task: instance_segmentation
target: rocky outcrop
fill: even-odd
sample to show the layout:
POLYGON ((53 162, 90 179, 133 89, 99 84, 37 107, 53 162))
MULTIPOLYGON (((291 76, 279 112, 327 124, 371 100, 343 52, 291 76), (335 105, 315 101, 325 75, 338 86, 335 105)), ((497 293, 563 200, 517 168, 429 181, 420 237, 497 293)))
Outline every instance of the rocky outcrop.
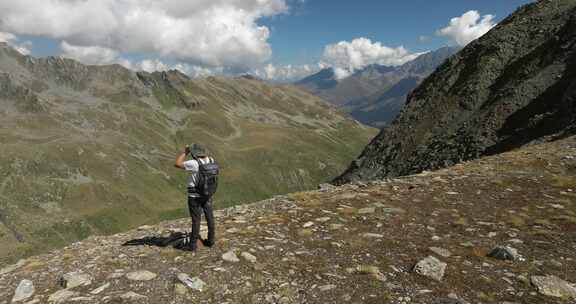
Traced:
POLYGON ((575 112, 576 85, 576 2, 569 0, 552 1, 540 1, 526 5, 502 22, 491 31, 452 57, 429 77, 409 97, 407 103, 400 115, 390 126, 384 128, 345 173, 335 180, 336 183, 405 175, 448 166, 467 160, 503 152, 537 141, 553 140, 576 132, 575 112))
MULTIPOLYGON (((12 78, 8 73, 4 73, 0 71, 0 100, 5 99, 12 100, 14 108, 21 112, 26 113, 36 113, 41 112, 45 110, 40 101, 37 95, 31 90, 23 86, 18 85, 12 78)), ((7 109, 6 104, 3 109, 7 109)))
POLYGON ((150 88, 157 100, 158 100, 165 106, 183 106, 187 108, 198 107, 202 104, 193 98, 185 96, 183 92, 176 87, 185 85, 191 80, 186 75, 176 70, 150 73, 146 72, 138 72, 137 77, 145 86, 150 88))

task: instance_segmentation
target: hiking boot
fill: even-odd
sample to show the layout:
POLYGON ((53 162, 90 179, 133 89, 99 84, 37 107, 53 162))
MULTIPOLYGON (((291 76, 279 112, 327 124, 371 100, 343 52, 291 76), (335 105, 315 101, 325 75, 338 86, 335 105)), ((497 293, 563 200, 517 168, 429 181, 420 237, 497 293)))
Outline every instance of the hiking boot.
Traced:
POLYGON ((203 245, 203 246, 208 247, 212 247, 214 245, 214 241, 211 241, 207 239, 203 239, 201 240, 203 245))
POLYGON ((186 239, 183 239, 173 245, 173 248, 185 251, 190 251, 195 252, 197 249, 197 245, 190 242, 186 239))

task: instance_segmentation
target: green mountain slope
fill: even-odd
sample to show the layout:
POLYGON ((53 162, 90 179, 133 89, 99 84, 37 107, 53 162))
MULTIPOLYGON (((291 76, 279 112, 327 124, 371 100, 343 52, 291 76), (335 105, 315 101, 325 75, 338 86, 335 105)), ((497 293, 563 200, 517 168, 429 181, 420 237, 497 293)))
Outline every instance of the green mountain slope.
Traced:
POLYGON ((346 165, 376 133, 374 129, 364 127, 321 100, 291 86, 273 86, 257 80, 213 78, 193 80, 176 71, 157 73, 135 73, 120 66, 86 66, 72 60, 57 58, 38 59, 21 55, 4 44, 0 45, 0 225, 0 262, 62 246, 92 234, 113 233, 146 223, 186 216, 184 174, 173 167, 174 159, 186 144, 193 142, 205 143, 222 165, 221 187, 215 201, 219 208, 263 198, 276 194, 312 188, 338 174, 346 165))

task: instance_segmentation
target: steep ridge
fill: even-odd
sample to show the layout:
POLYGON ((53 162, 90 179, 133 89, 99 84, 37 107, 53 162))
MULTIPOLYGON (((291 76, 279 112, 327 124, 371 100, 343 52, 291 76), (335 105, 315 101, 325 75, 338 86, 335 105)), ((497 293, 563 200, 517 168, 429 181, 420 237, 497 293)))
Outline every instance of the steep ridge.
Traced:
POLYGON ((189 220, 169 221, 106 237, 96 236, 44 255, 24 259, 0 270, 0 304, 8 304, 16 294, 25 303, 199 303, 416 303, 428 304, 449 303, 513 303, 536 304, 548 303, 569 304, 576 299, 576 264, 576 234, 567 232, 576 230, 576 136, 481 159, 435 172, 365 183, 358 182, 339 187, 327 186, 318 191, 295 193, 248 205, 217 211, 217 244, 211 248, 200 247, 196 255, 168 247, 146 246, 122 246, 126 241, 163 239, 175 232, 189 230, 189 220), (498 258, 487 256, 499 245, 507 253, 498 258))
POLYGON ((114 233, 143 224, 186 216, 184 189, 185 174, 173 168, 174 159, 187 143, 200 142, 208 146, 223 167, 220 190, 216 199, 217 206, 223 207, 264 198, 272 195, 312 188, 336 175, 357 152, 376 134, 375 130, 362 126, 320 99, 291 86, 270 85, 261 81, 243 78, 211 78, 192 80, 180 72, 135 73, 118 65, 104 66, 86 66, 72 60, 52 57, 39 59, 22 55, 4 44, 0 44, 0 186, 0 263, 65 245, 93 234, 114 233))
POLYGON ((375 64, 366 67, 343 79, 337 80, 332 69, 325 69, 315 74, 298 81, 296 85, 313 94, 317 95, 349 112, 356 119, 371 126, 380 127, 392 121, 397 115, 405 102, 406 96, 426 77, 448 58, 459 50, 459 47, 444 47, 437 50, 421 55, 414 60, 397 67, 391 67, 375 64))
POLYGON ((576 60, 576 2, 568 0, 554 1, 540 1, 526 5, 502 22, 491 31, 452 57, 411 94, 400 116, 380 133, 342 176, 336 179, 336 183, 410 174, 426 170, 444 167, 461 161, 503 152, 536 141, 552 140, 575 132, 576 60))

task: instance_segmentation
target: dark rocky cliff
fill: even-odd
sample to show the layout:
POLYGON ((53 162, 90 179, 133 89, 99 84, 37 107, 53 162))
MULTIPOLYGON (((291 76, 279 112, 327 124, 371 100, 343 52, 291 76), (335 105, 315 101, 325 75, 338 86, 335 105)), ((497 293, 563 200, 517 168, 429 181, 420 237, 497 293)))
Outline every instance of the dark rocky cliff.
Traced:
POLYGON ((389 126, 383 129, 345 173, 336 179, 336 183, 404 175, 448 166, 459 162, 506 151, 537 141, 553 140, 576 132, 574 99, 576 94, 576 1, 569 0, 541 1, 524 6, 480 39, 473 42, 442 65, 411 94, 399 117, 389 126))

